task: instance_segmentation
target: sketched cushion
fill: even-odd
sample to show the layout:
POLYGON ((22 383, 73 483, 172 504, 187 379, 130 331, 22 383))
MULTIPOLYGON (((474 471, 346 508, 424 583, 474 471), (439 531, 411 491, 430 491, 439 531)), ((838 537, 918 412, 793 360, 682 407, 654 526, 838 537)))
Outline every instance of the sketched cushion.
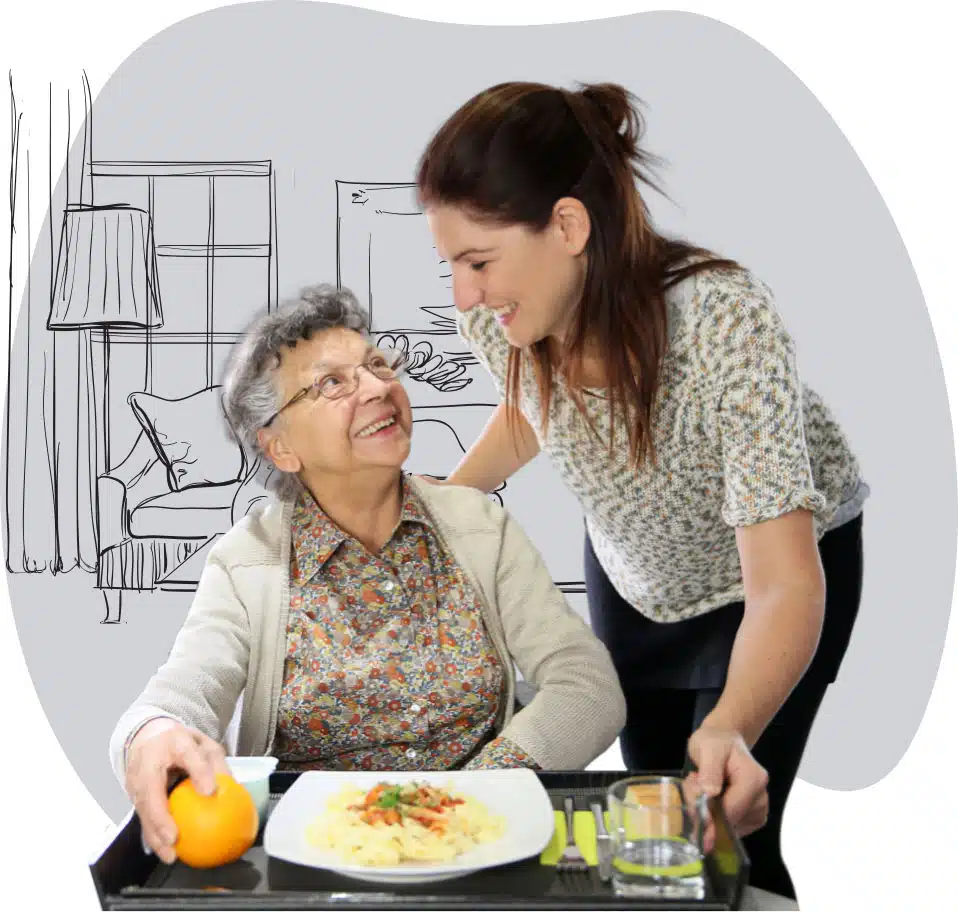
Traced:
POLYGON ((243 452, 237 443, 228 438, 220 397, 220 386, 201 390, 182 399, 168 399, 141 392, 130 394, 128 400, 140 424, 166 468, 170 489, 176 491, 199 485, 226 484, 238 480, 244 468, 243 452))

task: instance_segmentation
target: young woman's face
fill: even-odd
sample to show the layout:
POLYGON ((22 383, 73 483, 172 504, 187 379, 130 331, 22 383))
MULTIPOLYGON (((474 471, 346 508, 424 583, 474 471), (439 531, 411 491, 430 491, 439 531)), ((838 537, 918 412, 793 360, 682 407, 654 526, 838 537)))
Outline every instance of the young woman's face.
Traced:
POLYGON ((539 233, 521 225, 501 226, 479 221, 460 207, 445 205, 427 208, 426 214, 439 255, 448 262, 451 273, 455 305, 463 313, 479 305, 493 311, 509 344, 522 348, 548 337, 562 338, 581 296, 587 262, 583 252, 588 235, 588 220, 585 216, 585 234, 582 238, 581 213, 574 213, 579 220, 573 223, 563 216, 559 201, 551 222, 539 233))

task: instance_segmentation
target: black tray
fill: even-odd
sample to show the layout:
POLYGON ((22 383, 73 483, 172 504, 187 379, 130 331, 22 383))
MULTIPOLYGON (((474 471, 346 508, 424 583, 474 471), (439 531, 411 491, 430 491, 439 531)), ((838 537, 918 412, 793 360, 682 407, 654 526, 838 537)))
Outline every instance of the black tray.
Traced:
MULTIPOLYGON (((364 882, 268 857, 262 846, 262 835, 240 861, 214 869, 197 871, 177 862, 169 867, 142 850, 139 818, 131 811, 113 841, 90 866, 102 908, 107 909, 505 909, 681 909, 724 910, 739 909, 748 874, 749 862, 739 839, 732 833, 718 802, 711 802, 716 828, 716 849, 705 859, 706 893, 704 900, 633 899, 617 898, 610 884, 602 884, 594 868, 579 874, 557 874, 553 867, 540 865, 537 858, 478 872, 451 881, 396 888, 364 882)), ((587 810, 590 799, 601 796, 609 784, 627 774, 620 772, 579 772, 538 772, 557 809, 566 795, 575 795, 577 810, 587 810)), ((270 778, 271 809, 299 774, 277 771, 270 778)))

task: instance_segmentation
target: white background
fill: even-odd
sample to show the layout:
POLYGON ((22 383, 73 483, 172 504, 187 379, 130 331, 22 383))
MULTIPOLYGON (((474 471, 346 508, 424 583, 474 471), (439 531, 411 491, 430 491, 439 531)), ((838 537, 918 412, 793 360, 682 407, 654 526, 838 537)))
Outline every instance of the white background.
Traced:
MULTIPOLYGON (((711 0, 671 7, 709 15, 743 31, 779 57, 813 91, 844 132, 882 194, 904 240, 923 290, 937 337, 951 400, 958 384, 953 240, 956 195, 953 88, 958 78, 946 4, 914 2, 895 6, 845 4, 840 10, 821 2, 746 3, 711 0)), ((802 901, 802 909, 916 909, 933 900, 953 906, 954 826, 958 802, 950 776, 958 645, 950 627, 943 660, 925 718, 905 758, 886 779, 863 791, 837 794, 797 781, 784 822, 784 852, 802 901)), ((21 654, 4 584, 0 589, 0 678, 3 688, 3 743, 0 752, 0 890, 4 908, 29 907, 39 887, 45 905, 79 910, 100 908, 87 866, 111 837, 112 823, 87 792, 69 764, 43 714, 21 654)), ((187 16, 221 5, 193 0, 170 0, 146 7, 105 0, 65 3, 36 0, 29 6, 4 0, 0 29, 0 63, 28 93, 23 106, 43 109, 48 82, 73 82, 80 68, 87 71, 94 97, 115 68, 152 34, 187 16)), ((481 24, 525 24, 582 20, 662 8, 637 2, 502 2, 462 3, 385 0, 352 4, 426 19, 481 24)), ((4 198, 0 243, 6 284, 9 214, 4 198)), ((4 164, 10 147, 9 118, 4 112, 0 129, 4 164)), ((921 605, 901 605, 901 611, 920 611, 921 605)), ((888 432, 895 433, 894 415, 888 415, 888 432)))

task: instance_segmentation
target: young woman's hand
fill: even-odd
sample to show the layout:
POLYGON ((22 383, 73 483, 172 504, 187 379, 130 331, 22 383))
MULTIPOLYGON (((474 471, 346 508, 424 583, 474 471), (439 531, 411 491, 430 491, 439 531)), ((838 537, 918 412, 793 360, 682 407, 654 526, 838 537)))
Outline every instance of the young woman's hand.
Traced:
POLYGON ((186 773, 201 794, 212 794, 216 789, 215 773, 230 773, 223 747, 209 737, 172 719, 158 718, 149 722, 140 729, 129 746, 125 787, 140 820, 145 842, 164 863, 171 864, 175 859, 176 826, 168 810, 168 790, 178 773, 186 773))
POLYGON ((767 822, 769 807, 767 788, 768 775, 765 769, 755 760, 742 736, 737 732, 703 726, 693 733, 688 744, 688 752, 698 771, 690 775, 706 793, 713 797, 721 794, 722 805, 730 824, 739 836, 745 836, 761 828, 767 822))

